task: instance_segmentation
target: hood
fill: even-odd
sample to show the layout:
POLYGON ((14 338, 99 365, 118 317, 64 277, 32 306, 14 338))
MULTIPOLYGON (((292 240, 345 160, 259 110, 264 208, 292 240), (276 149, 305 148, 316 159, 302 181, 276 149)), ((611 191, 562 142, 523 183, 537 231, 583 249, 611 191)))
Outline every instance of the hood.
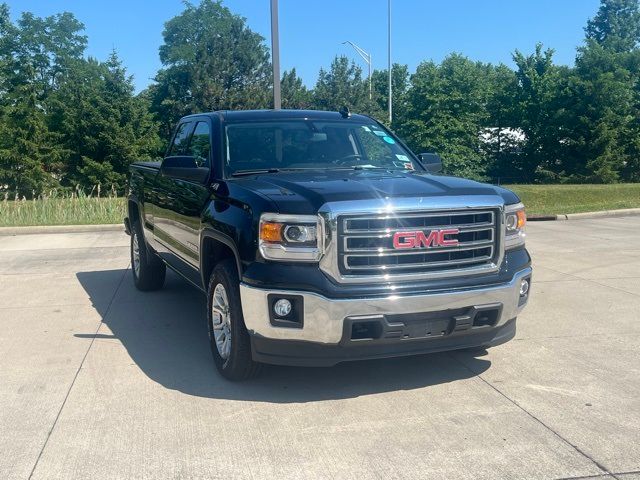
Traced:
POLYGON ((300 214, 315 214, 324 203, 341 201, 407 197, 428 197, 486 195, 497 195, 502 196, 506 204, 518 203, 519 199, 514 193, 502 188, 456 177, 438 176, 425 173, 415 173, 400 171, 372 170, 336 170, 332 171, 281 172, 269 174, 261 174, 231 180, 242 187, 259 192, 275 202, 281 213, 300 214))

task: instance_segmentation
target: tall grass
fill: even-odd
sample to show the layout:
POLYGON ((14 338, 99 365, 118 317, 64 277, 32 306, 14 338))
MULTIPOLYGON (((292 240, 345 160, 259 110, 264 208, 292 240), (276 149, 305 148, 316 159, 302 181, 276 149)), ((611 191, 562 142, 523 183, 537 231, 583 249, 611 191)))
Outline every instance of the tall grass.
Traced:
POLYGON ((68 225, 105 224, 112 224, 121 223, 125 215, 125 198, 117 197, 114 191, 109 191, 106 196, 102 195, 99 186, 93 189, 88 194, 78 188, 70 194, 59 194, 55 190, 33 199, 19 198, 10 198, 6 193, 0 203, 0 226, 68 225))
POLYGON ((581 185, 519 185, 505 186, 520 196, 527 209, 528 215, 543 215, 564 214, 640 207, 640 183, 633 184, 581 185))
MULTIPOLYGON (((31 200, 24 198, 9 198, 6 193, 0 201, 0 227, 13 226, 110 224, 120 224, 125 216, 126 202, 124 197, 118 197, 114 191, 109 191, 105 197, 98 186, 87 194, 80 189, 70 194, 60 194, 54 191, 31 200)), ((616 184, 612 185, 519 185, 507 186, 519 194, 525 204, 529 215, 573 213, 635 207, 640 207, 640 184, 616 184)))

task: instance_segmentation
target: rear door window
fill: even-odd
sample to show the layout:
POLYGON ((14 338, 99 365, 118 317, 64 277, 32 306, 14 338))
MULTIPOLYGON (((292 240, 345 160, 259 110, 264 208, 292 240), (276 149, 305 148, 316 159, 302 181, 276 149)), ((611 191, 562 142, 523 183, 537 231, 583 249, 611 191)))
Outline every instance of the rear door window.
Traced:
POLYGON ((210 147, 211 143, 210 138, 210 128, 207 122, 201 121, 196 123, 196 124, 186 155, 193 157, 197 166, 200 167, 209 167, 210 147))
POLYGON ((184 155, 186 150, 190 132, 194 122, 184 122, 179 125, 170 148, 167 155, 168 157, 175 156, 184 155))

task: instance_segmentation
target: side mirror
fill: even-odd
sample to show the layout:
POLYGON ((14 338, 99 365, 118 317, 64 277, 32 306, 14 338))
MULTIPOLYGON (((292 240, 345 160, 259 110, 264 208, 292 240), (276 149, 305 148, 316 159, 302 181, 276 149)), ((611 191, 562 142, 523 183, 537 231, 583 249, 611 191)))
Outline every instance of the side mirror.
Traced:
POLYGON ((442 159, 438 154, 434 153, 422 153, 418 155, 418 157, 422 164, 427 170, 428 172, 433 173, 437 173, 442 171, 442 159))

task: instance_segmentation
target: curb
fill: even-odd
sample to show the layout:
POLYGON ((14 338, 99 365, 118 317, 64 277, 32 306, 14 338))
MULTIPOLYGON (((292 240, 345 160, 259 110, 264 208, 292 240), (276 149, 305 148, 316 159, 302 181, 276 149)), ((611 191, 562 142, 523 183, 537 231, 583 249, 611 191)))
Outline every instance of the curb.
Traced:
POLYGON ((530 216, 527 217, 527 221, 561 221, 585 219, 604 218, 609 218, 633 215, 640 215, 640 208, 631 208, 627 209, 621 209, 579 213, 567 214, 530 216))
POLYGON ((63 233, 78 233, 95 232, 118 231, 124 231, 124 224, 104 224, 102 225, 66 225, 44 226, 31 226, 9 227, 0 227, 0 236, 11 236, 27 234, 40 234, 63 233))

